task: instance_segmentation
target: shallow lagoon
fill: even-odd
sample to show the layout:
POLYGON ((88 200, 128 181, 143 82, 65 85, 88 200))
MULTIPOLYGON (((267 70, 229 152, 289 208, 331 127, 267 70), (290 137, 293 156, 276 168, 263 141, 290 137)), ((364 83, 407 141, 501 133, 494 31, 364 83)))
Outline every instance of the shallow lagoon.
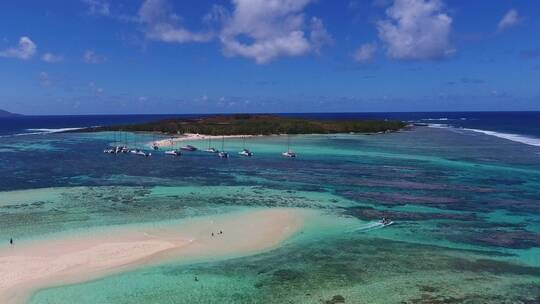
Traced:
MULTIPOLYGON (((105 155, 100 151, 115 138, 110 134, 58 134, 2 138, 0 164, 3 173, 12 178, 0 180, 0 237, 21 239, 46 238, 49 234, 110 225, 148 223, 230 211, 252 207, 296 207, 316 209, 332 215, 334 223, 315 223, 277 249, 249 257, 193 265, 173 264, 142 269, 86 283, 43 290, 35 294, 32 303, 67 303, 75 297, 82 303, 227 303, 339 303, 342 296, 347 303, 460 303, 510 303, 540 300, 540 149, 480 134, 419 127, 413 131, 379 135, 292 136, 293 149, 299 154, 298 160, 282 159, 279 154, 285 149, 286 139, 278 136, 249 138, 245 145, 256 153, 250 160, 235 156, 244 144, 241 139, 227 139, 225 145, 233 157, 225 161, 205 152, 187 153, 182 158, 171 158, 156 152, 149 160, 127 155, 105 155), (362 229, 382 216, 392 217, 397 223, 384 229, 362 229), (27 154, 29 144, 38 147, 27 154)), ((130 134, 129 141, 142 147, 154 138, 150 135, 130 134)), ((204 148, 209 143, 202 141, 194 144, 204 148)))

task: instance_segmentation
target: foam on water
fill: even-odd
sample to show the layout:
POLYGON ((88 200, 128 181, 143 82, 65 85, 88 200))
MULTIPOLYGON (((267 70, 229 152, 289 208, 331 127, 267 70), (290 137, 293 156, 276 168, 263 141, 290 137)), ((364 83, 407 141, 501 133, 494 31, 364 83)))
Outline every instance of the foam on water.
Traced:
POLYGON ((372 230, 379 229, 384 227, 384 225, 378 221, 373 221, 359 226, 352 231, 355 232, 367 232, 372 230))
POLYGON ((522 143, 527 145, 536 146, 540 147, 540 138, 536 138, 517 134, 505 133, 477 129, 463 128, 463 130, 465 130, 484 134, 516 142, 522 143))

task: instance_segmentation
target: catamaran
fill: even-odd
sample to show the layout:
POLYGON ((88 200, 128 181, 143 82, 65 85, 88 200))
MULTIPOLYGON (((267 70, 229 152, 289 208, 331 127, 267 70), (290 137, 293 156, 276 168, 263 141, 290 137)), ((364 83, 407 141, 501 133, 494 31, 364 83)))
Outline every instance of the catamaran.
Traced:
POLYGON ((114 138, 114 142, 112 147, 104 149, 104 153, 109 154, 117 154, 121 152, 122 148, 122 147, 118 145, 117 135, 115 131, 113 134, 114 138))
POLYGON ((246 148, 245 147, 245 137, 243 137, 243 147, 242 151, 238 152, 239 155, 247 157, 250 157, 254 155, 253 152, 252 152, 246 148))
POLYGON ((243 150, 237 153, 242 156, 250 157, 254 155, 253 152, 252 152, 247 149, 243 149, 243 150))
POLYGON ((211 147, 211 137, 209 137, 209 139, 208 148, 204 150, 206 151, 204 152, 214 153, 218 153, 219 151, 213 147, 211 147))
POLYGON ((287 151, 282 153, 282 156, 290 158, 295 158, 296 156, 296 154, 290 150, 290 137, 291 136, 287 135, 287 145, 288 147, 287 151))
POLYGON ((229 156, 229 154, 228 153, 224 151, 224 135, 222 138, 222 145, 221 150, 218 154, 219 157, 222 158, 228 158, 229 156))
POLYGON ((127 132, 123 132, 124 134, 124 144, 121 148, 121 153, 128 153, 129 151, 128 147, 127 132))

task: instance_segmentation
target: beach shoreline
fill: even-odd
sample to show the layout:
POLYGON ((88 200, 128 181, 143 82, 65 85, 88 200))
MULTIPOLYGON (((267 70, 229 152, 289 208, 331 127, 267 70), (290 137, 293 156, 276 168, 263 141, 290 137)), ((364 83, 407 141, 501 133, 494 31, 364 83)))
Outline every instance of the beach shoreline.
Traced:
POLYGON ((176 143, 188 141, 207 140, 211 139, 212 140, 220 140, 223 138, 227 139, 234 138, 241 138, 260 137, 266 135, 230 135, 220 136, 208 135, 193 133, 185 133, 180 136, 174 136, 170 138, 157 140, 148 144, 150 146, 165 147, 174 146, 176 143))
POLYGON ((75 284, 142 267, 170 262, 181 263, 190 263, 224 259, 249 255, 272 249, 298 232, 311 211, 286 208, 273 208, 244 211, 221 215, 187 219, 179 223, 162 223, 155 225, 105 228, 100 230, 62 238, 17 243, 13 246, 0 248, 0 303, 17 304, 26 303, 37 290, 70 284, 75 284))

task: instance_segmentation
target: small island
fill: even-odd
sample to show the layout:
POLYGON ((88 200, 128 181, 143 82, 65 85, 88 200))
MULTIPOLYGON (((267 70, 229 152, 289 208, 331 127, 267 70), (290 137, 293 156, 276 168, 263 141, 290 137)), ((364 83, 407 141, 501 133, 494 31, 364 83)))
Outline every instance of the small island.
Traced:
POLYGON ((301 134, 325 134, 348 133, 378 133, 398 131, 406 126, 404 122, 393 120, 328 120, 299 118, 266 114, 233 114, 231 115, 218 115, 194 119, 179 118, 175 119, 167 119, 148 123, 125 125, 96 127, 77 130, 81 132, 122 131, 135 132, 157 132, 170 135, 183 134, 198 134, 216 136, 251 135, 301 134))
POLYGON ((23 115, 13 113, 3 110, 0 109, 0 117, 4 118, 5 117, 16 117, 21 116, 23 115))

